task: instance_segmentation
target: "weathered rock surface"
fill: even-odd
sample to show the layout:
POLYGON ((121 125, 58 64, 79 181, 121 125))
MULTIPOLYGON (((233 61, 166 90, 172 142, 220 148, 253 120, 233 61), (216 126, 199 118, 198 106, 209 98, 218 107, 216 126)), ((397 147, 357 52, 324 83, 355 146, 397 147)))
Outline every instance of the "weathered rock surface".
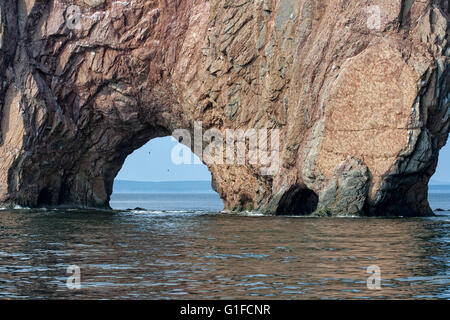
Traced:
POLYGON ((427 201, 427 184, 436 167, 439 150, 447 140, 450 120, 449 94, 448 1, 428 0, 356 0, 134 0, 130 1, 92 0, 74 1, 0 0, 0 203, 30 206, 61 205, 107 207, 114 179, 127 156, 152 138, 169 135, 177 128, 194 128, 194 121, 202 121, 204 128, 230 129, 265 128, 280 130, 281 168, 274 176, 262 176, 259 164, 232 165, 210 164, 215 186, 229 210, 254 210, 282 214, 308 214, 425 215, 432 214, 427 201), (80 24, 73 24, 68 9, 70 5, 79 5, 81 14, 80 24))

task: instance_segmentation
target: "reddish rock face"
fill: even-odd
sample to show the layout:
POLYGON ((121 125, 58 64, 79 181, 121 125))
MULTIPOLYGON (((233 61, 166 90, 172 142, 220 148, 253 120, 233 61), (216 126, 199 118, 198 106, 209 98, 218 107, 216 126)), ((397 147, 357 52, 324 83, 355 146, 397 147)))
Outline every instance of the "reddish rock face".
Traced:
POLYGON ((93 0, 71 1, 1 0, 0 8, 0 203, 25 206, 56 205, 108 207, 113 181, 127 156, 152 138, 170 135, 177 129, 185 128, 194 134, 194 123, 201 120, 203 131, 214 128, 226 136, 227 129, 268 129, 271 136, 279 132, 278 146, 280 163, 278 170, 269 174, 262 172, 260 163, 228 164, 208 161, 216 189, 223 199, 227 210, 252 210, 281 214, 306 214, 425 215, 432 214, 427 201, 427 184, 436 167, 439 150, 447 140, 450 118, 448 24, 449 20, 448 1, 378 0, 368 1, 320 0, 135 0, 129 1, 93 0))

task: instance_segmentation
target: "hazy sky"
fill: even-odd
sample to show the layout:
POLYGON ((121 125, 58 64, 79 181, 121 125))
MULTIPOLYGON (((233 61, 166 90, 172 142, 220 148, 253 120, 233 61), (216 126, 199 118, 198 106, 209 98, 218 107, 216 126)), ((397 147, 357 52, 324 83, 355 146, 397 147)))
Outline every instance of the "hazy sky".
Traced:
POLYGON ((439 156, 439 160, 438 167, 436 172, 432 178, 432 183, 437 183, 441 182, 450 183, 450 145, 448 142, 447 144, 441 151, 439 156))
MULTIPOLYGON (((173 147, 179 144, 173 137, 154 138, 145 145, 128 156, 123 166, 116 179, 124 180, 143 181, 180 181, 203 180, 211 180, 211 175, 205 164, 175 165, 171 159, 171 155, 173 147)), ((192 163, 195 156, 187 147, 182 146, 192 157, 192 163)))
MULTIPOLYGON (((180 165, 175 165, 171 159, 172 148, 178 144, 172 137, 153 139, 141 148, 137 150, 128 157, 122 169, 118 174, 117 179, 125 180, 144 181, 179 181, 202 180, 210 180, 211 176, 206 166, 202 164, 180 165)), ((446 145, 440 153, 438 169, 432 180, 433 183, 450 183, 450 146, 446 145)), ((188 153, 195 157, 187 148, 183 146, 188 153)))

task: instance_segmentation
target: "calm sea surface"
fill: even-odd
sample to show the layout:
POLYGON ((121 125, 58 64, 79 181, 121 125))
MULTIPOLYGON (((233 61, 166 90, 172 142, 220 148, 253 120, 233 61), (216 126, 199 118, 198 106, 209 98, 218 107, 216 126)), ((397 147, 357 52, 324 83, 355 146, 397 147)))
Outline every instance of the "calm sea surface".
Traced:
MULTIPOLYGON (((223 205, 216 194, 115 194, 111 204, 117 211, 110 212, 66 210, 0 210, 0 299, 27 298, 52 298, 161 299, 207 299, 212 298, 281 299, 426 298, 450 299, 450 212, 437 212, 438 216, 430 218, 391 219, 369 218, 308 218, 218 214, 223 205), (367 289, 367 267, 377 265, 381 272, 381 290, 367 289), (81 290, 69 290, 65 284, 70 275, 66 268, 73 264, 80 268, 81 290), (146 209, 129 210, 138 207, 146 209)), ((430 198, 433 209, 450 209, 450 194, 445 190, 434 190, 430 198)))

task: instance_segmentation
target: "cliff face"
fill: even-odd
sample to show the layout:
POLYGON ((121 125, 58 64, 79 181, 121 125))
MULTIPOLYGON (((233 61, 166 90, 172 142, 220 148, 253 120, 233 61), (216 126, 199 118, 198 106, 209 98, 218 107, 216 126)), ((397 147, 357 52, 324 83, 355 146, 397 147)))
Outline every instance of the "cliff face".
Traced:
POLYGON ((431 215, 427 199, 427 184, 436 167, 439 149, 447 142, 450 118, 449 95, 448 1, 428 0, 362 0, 136 0, 132 1, 90 0, 68 1, 0 0, 0 203, 30 206, 49 205, 70 205, 107 207, 114 178, 127 156, 152 138, 170 135, 175 129, 186 128, 194 133, 194 121, 201 121, 203 129, 262 129, 279 130, 280 167, 273 175, 263 175, 258 164, 237 165, 209 163, 215 187, 229 210, 259 210, 264 212, 308 214, 431 215))

